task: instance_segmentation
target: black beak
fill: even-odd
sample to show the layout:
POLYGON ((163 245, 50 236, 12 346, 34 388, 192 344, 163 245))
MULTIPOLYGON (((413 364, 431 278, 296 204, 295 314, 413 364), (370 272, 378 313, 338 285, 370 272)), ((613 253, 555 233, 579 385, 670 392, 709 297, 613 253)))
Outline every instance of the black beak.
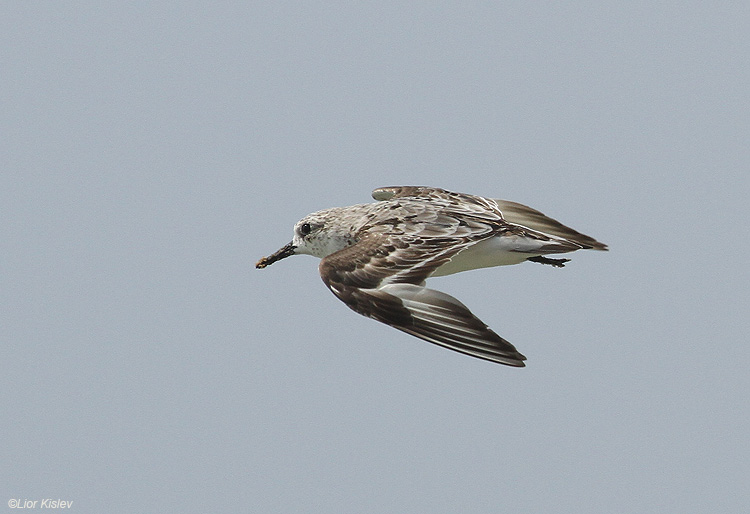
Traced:
POLYGON ((271 255, 267 257, 263 257, 257 262, 255 266, 258 270, 266 267, 271 264, 277 261, 287 257, 293 255, 296 248, 292 243, 289 243, 271 255))

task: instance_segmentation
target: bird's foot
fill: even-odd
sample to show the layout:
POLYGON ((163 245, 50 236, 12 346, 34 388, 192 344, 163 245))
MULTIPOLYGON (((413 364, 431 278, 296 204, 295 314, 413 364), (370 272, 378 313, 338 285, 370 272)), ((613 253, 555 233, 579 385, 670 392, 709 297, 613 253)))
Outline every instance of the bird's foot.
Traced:
POLYGON ((534 257, 530 257, 525 260, 538 263, 550 265, 561 268, 564 267, 565 263, 570 261, 570 259, 564 259, 566 258, 559 259, 555 259, 542 256, 536 256, 534 257))

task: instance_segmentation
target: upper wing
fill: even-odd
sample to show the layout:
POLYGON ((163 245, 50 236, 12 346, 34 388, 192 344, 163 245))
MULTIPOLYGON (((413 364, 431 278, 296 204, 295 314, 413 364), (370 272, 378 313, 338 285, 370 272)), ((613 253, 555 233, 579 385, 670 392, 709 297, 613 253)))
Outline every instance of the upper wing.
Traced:
POLYGON ((433 195, 437 193, 445 193, 445 191, 441 189, 422 186, 390 186, 378 188, 372 191, 372 195, 373 199, 381 201, 389 200, 395 197, 409 197, 433 195))
POLYGON ((455 215, 460 218, 467 218, 497 224, 505 225, 503 216, 494 200, 474 195, 453 192, 438 188, 423 186, 391 186, 375 189, 372 193, 372 198, 382 201, 403 198, 413 198, 428 202, 439 206, 442 212, 455 215))
POLYGON ((540 232, 561 238, 576 244, 582 249, 608 250, 607 245, 599 242, 593 238, 564 225, 558 221, 545 215, 539 211, 522 204, 506 200, 494 199, 506 221, 518 225, 540 232))
POLYGON ((512 366, 523 366, 524 357, 507 341, 492 331, 460 302, 449 295, 420 285, 433 271, 473 241, 469 239, 464 241, 456 240, 447 245, 445 240, 411 238, 391 238, 384 234, 370 234, 361 239, 358 243, 322 259, 319 267, 322 278, 334 294, 356 312, 433 343, 476 357, 512 366))
POLYGON ((526 253, 564 253, 580 249, 608 250, 606 245, 559 222, 528 206, 515 202, 447 191, 442 189, 422 186, 392 186, 375 189, 371 195, 377 200, 388 200, 394 198, 426 198, 432 201, 447 202, 449 210, 452 202, 460 199, 460 215, 486 220, 504 226, 504 231, 515 233, 526 237, 530 240, 537 240, 539 244, 532 244, 528 252, 517 250, 526 253))

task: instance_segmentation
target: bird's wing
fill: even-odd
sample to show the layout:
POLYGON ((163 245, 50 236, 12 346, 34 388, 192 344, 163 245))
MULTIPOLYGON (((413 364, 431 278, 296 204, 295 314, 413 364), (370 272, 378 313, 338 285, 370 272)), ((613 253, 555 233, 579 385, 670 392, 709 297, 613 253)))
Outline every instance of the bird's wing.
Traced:
POLYGON ((515 202, 505 200, 495 199, 496 202, 505 220, 513 224, 528 228, 535 231, 554 236, 575 244, 581 249, 608 250, 607 245, 599 242, 593 238, 564 225, 558 221, 545 215, 539 211, 525 205, 515 202))
POLYGON ((394 198, 408 197, 423 196, 445 193, 445 191, 441 189, 422 186, 389 186, 378 188, 372 191, 372 198, 379 201, 385 201, 394 198))
POLYGON ((522 253, 539 254, 565 253, 581 249, 608 250, 606 245, 559 222, 528 206, 515 202, 447 191, 442 189, 423 186, 390 186, 376 189, 371 193, 375 200, 386 200, 402 198, 415 198, 440 203, 445 212, 453 212, 460 216, 483 220, 502 227, 500 231, 510 236, 516 235, 525 238, 526 248, 522 246, 515 250, 522 253))
POLYGON ((468 355, 512 366, 524 366, 525 357, 518 352, 514 346, 491 330, 457 299, 439 291, 426 288, 421 285, 432 272, 458 252, 475 241, 470 238, 457 238, 447 241, 443 238, 420 238, 416 236, 396 237, 382 233, 372 233, 364 236, 358 243, 322 259, 319 268, 323 280, 335 295, 355 311, 422 339, 468 355))
POLYGON ((423 186, 391 186, 375 189, 372 193, 372 197, 376 200, 383 201, 401 199, 413 199, 438 205, 443 213, 455 215, 460 218, 467 218, 497 224, 504 224, 504 219, 494 200, 474 195, 449 191, 438 188, 423 186))

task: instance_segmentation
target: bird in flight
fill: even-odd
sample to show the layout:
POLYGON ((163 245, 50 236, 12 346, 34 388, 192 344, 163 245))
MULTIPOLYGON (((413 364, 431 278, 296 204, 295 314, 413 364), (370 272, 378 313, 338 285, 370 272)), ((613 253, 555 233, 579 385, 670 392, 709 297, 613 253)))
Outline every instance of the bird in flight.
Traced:
POLYGON ((377 202, 328 209, 307 215, 295 225, 293 240, 273 254, 258 261, 255 267, 260 269, 291 255, 306 254, 321 258, 319 272, 324 282, 335 295, 354 311, 429 342, 475 357, 510 366, 522 367, 526 358, 510 343, 495 333, 456 298, 425 286, 426 279, 481 268, 515 264, 527 261, 561 267, 570 259, 547 257, 583 249, 607 250, 607 246, 588 236, 574 230, 530 207, 514 202, 453 192, 437 188, 416 186, 395 186, 375 189, 371 195, 377 202))

